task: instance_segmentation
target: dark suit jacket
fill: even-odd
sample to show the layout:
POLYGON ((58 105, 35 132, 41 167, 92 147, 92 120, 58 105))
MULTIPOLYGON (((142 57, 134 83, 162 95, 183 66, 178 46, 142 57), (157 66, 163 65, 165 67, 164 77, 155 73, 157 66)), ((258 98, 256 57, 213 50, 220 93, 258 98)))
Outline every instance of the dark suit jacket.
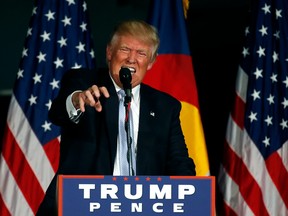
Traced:
MULTIPOLYGON (((61 126, 60 164, 57 174, 95 174, 112 175, 117 146, 118 122, 118 97, 114 86, 107 70, 92 71, 81 69, 68 71, 63 77, 59 94, 53 102, 49 114, 50 120, 55 124, 61 126), (69 119, 66 109, 66 99, 74 90, 85 90, 94 84, 101 86, 106 86, 110 94, 109 99, 100 98, 103 107, 102 112, 98 112, 93 108, 87 106, 86 110, 77 125, 69 119)), ((137 150, 136 169, 137 175, 195 175, 195 166, 192 159, 188 157, 188 153, 183 134, 181 129, 179 117, 181 107, 181 103, 169 95, 152 88, 145 84, 141 84, 140 93, 140 109, 139 130, 137 144, 137 150)), ((51 191, 55 194, 55 178, 47 191, 48 195, 51 191)))

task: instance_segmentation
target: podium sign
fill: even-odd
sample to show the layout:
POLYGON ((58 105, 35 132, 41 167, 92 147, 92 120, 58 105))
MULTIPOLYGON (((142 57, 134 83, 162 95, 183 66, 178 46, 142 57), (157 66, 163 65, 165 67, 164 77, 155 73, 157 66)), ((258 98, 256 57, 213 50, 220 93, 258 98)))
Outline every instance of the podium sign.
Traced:
POLYGON ((58 212, 59 216, 81 216, 96 215, 107 216, 111 215, 120 216, 128 216, 132 215, 147 216, 152 216, 161 214, 163 216, 180 215, 178 216, 214 215, 215 207, 215 178, 211 176, 208 177, 168 176, 90 176, 60 175, 58 179, 58 212))

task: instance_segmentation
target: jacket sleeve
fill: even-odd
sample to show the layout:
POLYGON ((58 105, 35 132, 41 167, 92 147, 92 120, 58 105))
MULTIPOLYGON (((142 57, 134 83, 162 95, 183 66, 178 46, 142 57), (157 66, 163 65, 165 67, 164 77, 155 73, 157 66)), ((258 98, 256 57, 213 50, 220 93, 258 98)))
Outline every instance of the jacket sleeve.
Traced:
POLYGON ((168 143, 169 141, 168 156, 169 160, 167 160, 167 170, 170 176, 171 175, 192 175, 192 176, 196 175, 195 166, 193 159, 189 157, 188 152, 188 150, 185 141, 180 122, 180 116, 181 104, 178 100, 173 107, 170 121, 170 129, 169 138, 168 143))
POLYGON ((71 124, 72 122, 69 117, 66 107, 66 103, 67 97, 75 91, 80 90, 84 90, 88 88, 95 83, 95 79, 94 81, 93 76, 94 71, 92 71, 85 69, 71 69, 65 73, 61 81, 61 85, 59 93, 53 101, 50 109, 48 115, 49 113, 49 118, 53 124, 60 126, 62 126, 66 124, 71 124))
POLYGON ((141 89, 141 102, 138 137, 137 144, 137 174, 146 175, 191 175, 195 175, 195 165, 192 158, 189 157, 187 148, 179 119, 181 108, 181 104, 178 100, 163 92, 161 92, 146 85, 142 84, 141 89))

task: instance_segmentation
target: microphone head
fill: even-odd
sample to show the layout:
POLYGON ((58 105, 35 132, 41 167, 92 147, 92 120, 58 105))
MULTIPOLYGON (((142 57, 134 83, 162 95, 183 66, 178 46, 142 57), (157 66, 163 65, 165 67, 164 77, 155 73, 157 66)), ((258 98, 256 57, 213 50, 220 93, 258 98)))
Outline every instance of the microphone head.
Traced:
POLYGON ((122 84, 124 89, 130 88, 131 90, 131 79, 132 81, 131 71, 128 69, 130 68, 122 67, 120 70, 119 74, 120 80, 122 84))

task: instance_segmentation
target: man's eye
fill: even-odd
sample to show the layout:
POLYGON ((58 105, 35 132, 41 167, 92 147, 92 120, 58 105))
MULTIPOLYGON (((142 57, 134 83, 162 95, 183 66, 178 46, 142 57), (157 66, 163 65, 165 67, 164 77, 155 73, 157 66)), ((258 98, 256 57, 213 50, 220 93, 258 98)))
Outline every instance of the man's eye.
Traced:
POLYGON ((120 48, 120 51, 125 52, 129 52, 129 49, 127 48, 120 48))
POLYGON ((148 55, 144 52, 139 52, 138 54, 143 57, 146 57, 148 55))

